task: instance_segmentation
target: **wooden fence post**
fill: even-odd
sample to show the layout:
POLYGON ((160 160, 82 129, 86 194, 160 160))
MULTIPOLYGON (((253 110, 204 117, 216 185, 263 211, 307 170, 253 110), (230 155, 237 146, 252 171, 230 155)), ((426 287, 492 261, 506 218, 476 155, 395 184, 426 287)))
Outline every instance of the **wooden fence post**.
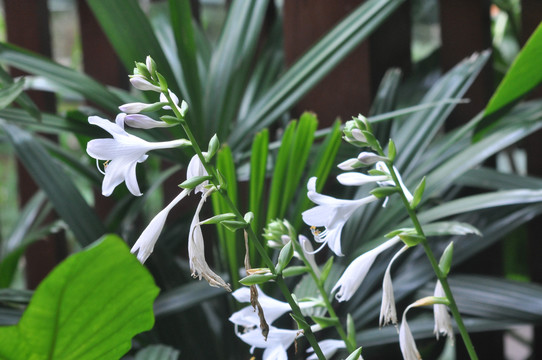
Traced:
MULTIPOLYGON (((388 23, 384 24, 372 35, 370 40, 362 43, 349 55, 294 107, 292 115, 297 118, 303 111, 310 110, 318 115, 320 128, 330 126, 337 117, 347 120, 359 113, 367 114, 371 104, 372 96, 385 71, 392 66, 399 66, 408 71, 410 67, 410 31, 403 31, 411 28, 408 2, 392 17, 393 27, 388 23)), ((360 0, 285 0, 283 7, 283 19, 284 45, 286 64, 290 65, 306 51, 324 34, 364 1, 360 0)))

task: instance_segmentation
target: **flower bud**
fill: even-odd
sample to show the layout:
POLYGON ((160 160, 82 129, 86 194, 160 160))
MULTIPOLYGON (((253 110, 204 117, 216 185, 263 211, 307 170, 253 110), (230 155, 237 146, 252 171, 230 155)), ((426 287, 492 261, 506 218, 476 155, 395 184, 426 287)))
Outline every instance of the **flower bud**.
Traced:
POLYGON ((160 92, 160 87, 154 85, 141 75, 133 75, 135 76, 131 76, 130 81, 133 86, 137 89, 144 91, 151 91, 160 92))
POLYGON ((385 157, 383 157, 371 152, 363 152, 358 155, 358 161, 365 165, 372 165, 380 161, 384 161, 389 160, 385 157))
POLYGON ((153 77, 156 70, 156 64, 153 59, 149 56, 146 57, 146 67, 148 71, 151 75, 151 77, 153 77))
POLYGON ((345 171, 349 171, 353 170, 357 168, 360 168, 363 164, 360 163, 357 158, 352 158, 344 161, 337 165, 338 168, 345 171))
POLYGON ((162 121, 158 121, 153 119, 148 116, 140 114, 130 114, 125 116, 124 122, 129 126, 134 128, 147 129, 162 127, 170 127, 176 124, 169 124, 162 121))

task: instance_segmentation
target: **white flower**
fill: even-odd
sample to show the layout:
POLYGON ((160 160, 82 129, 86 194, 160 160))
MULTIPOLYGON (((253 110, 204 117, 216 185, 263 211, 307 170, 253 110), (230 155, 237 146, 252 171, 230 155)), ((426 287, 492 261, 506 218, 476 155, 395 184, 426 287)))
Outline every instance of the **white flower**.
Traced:
POLYGON ((148 129, 162 127, 170 127, 176 124, 169 124, 163 121, 159 121, 155 120, 148 116, 141 114, 130 114, 125 117, 124 122, 126 124, 133 128, 148 129))
MULTIPOLYGON (((168 92, 177 109, 180 113, 184 117, 188 108, 188 104, 183 100, 180 106, 177 104, 179 104, 179 100, 175 93, 168 89, 168 92)), ((160 95, 160 102, 168 102, 167 98, 166 97, 162 92, 160 95)), ((163 109, 170 110, 171 110, 171 106, 167 105, 163 107, 163 109)))
POLYGON ((397 323, 397 317, 395 303, 392 280, 391 279, 391 267, 393 263, 402 253, 408 249, 408 246, 404 246, 396 253, 390 261, 385 272, 383 280, 383 291, 381 307, 379 321, 380 327, 387 325, 390 321, 396 325, 397 323))
POLYGON ((253 353, 255 348, 260 348, 264 349, 262 360, 286 360, 288 359, 286 350, 290 347, 300 332, 296 330, 283 329, 277 328, 273 326, 269 326, 269 331, 267 339, 266 341, 257 327, 256 327, 246 332, 241 333, 236 330, 236 335, 244 342, 251 346, 250 352, 253 353))
POLYGON ((358 158, 357 158, 359 162, 365 165, 371 165, 376 163, 387 159, 386 157, 383 157, 371 152, 361 152, 358 156, 358 158))
MULTIPOLYGON (((192 158, 187 168, 187 179, 189 179, 198 176, 207 176, 208 174, 203 164, 199 158, 196 153, 192 158)), ((204 194, 207 190, 206 187, 209 183, 207 180, 195 187, 195 193, 200 193, 204 194)), ((208 153, 203 152, 204 157, 208 153)))
POLYGON ((135 102, 131 103, 127 103, 120 106, 119 105, 119 110, 125 113, 132 114, 141 112, 147 109, 154 104, 151 104, 139 102, 135 102))
MULTIPOLYGON (((394 170, 397 176, 399 183, 398 185, 400 186, 406 197, 409 202, 411 202, 413 198, 412 194, 410 192, 403 182, 400 174, 398 170, 394 166, 394 170)), ((389 174, 389 171, 385 163, 381 161, 380 161, 375 164, 376 169, 386 173, 389 174)), ((386 181, 380 182, 379 183, 380 186, 397 186, 392 179, 386 181)))
POLYGON ((353 170, 361 166, 361 163, 356 159, 358 158, 351 158, 344 161, 336 166, 342 170, 347 171, 353 170))
MULTIPOLYGON (((434 333, 438 341, 439 337, 439 334, 450 337, 453 342, 454 334, 451 321, 451 318, 447 310, 446 305, 440 304, 434 304, 434 316, 435 322, 434 333)), ((437 281, 434 293, 434 297, 446 297, 441 283, 437 280, 437 281)))
POLYGON ((184 189, 180 194, 175 197, 173 201, 157 214, 152 220, 135 243, 131 250, 132 254, 138 251, 137 257, 140 262, 144 263, 153 251, 156 242, 165 224, 168 215, 171 209, 186 196, 189 192, 188 190, 184 189))
POLYGON ((335 296, 339 302, 348 301, 354 294, 357 291, 375 260, 378 255, 385 250, 399 242, 400 238, 396 236, 375 248, 363 254, 355 259, 346 269, 343 274, 332 289, 332 293, 339 289, 335 296))
MULTIPOLYGON (((318 342, 320 348, 326 359, 330 358, 336 353, 338 349, 347 348, 343 340, 329 339, 318 342)), ((317 360, 318 358, 314 351, 313 347, 307 348, 307 353, 312 353, 306 360, 317 360)))
POLYGON ((102 185, 102 193, 105 197, 111 195, 115 187, 124 181, 126 182, 126 186, 133 195, 138 196, 142 195, 137 182, 136 173, 136 164, 145 161, 147 157, 146 153, 151 150, 171 148, 189 144, 187 140, 183 139, 165 142, 148 142, 136 136, 127 133, 124 129, 124 120, 125 114, 119 114, 115 123, 97 116, 92 116, 88 118, 89 123, 99 126, 111 134, 113 138, 91 140, 87 145, 87 153, 95 159, 107 161, 105 166, 104 179, 102 185))
POLYGON ((300 243, 303 250, 304 255, 306 259, 310 265, 315 274, 319 277, 320 275, 320 271, 315 261, 314 252, 313 248, 308 238, 303 235, 299 235, 298 238, 300 243))
POLYGON ((130 81, 133 86, 137 89, 144 91, 150 91, 161 92, 161 88, 151 83, 141 75, 134 75, 130 77, 130 81))
POLYGON ((418 360, 422 358, 416 346, 413 336, 406 320, 406 315, 408 310, 413 306, 417 306, 415 303, 408 306, 405 310, 403 314, 402 320, 399 332, 399 339, 401 351, 404 359, 407 360, 418 360))
MULTIPOLYGON (((263 355, 264 360, 284 359, 287 360, 287 350, 299 334, 297 330, 280 329, 270 325, 266 341, 259 328, 260 319, 257 313, 253 307, 249 305, 231 315, 229 319, 235 326, 236 335, 243 341, 252 346, 251 353, 257 348, 265 349, 263 355), (244 328, 243 332, 238 330, 240 326, 244 328)), ((282 315, 291 310, 289 304, 275 299, 266 295, 258 287, 258 300, 263 310, 266 321, 271 324, 282 315)), ((250 288, 244 287, 234 291, 233 296, 240 302, 250 302, 250 288)), ((318 303, 311 301, 299 303, 300 308, 308 308, 316 305, 318 303)))
POLYGON ((318 242, 323 244, 316 252, 320 250, 326 243, 337 256, 342 256, 340 239, 342 230, 346 222, 356 209, 364 205, 379 199, 372 195, 361 199, 355 200, 349 200, 337 199, 330 196, 323 195, 316 192, 316 176, 309 179, 307 186, 308 190, 307 195, 309 199, 318 205, 302 213, 303 220, 306 224, 310 225, 315 239, 318 242), (323 232, 318 231, 315 227, 326 227, 323 232))
MULTIPOLYGON (((258 293, 258 300, 264 311, 266 321, 271 324, 282 315, 291 310, 290 304, 275 299, 263 293, 259 287, 257 287, 258 293)), ((260 321, 258 315, 252 306, 247 306, 231 315, 229 319, 232 323, 246 327, 249 327, 259 325, 260 321)), ((238 302, 245 303, 250 302, 250 287, 242 287, 233 292, 232 294, 238 302)), ((303 301, 298 304, 301 309, 309 308, 317 305, 317 302, 311 301, 303 301)))
POLYGON ((202 197, 199 203, 192 221, 190 228, 188 242, 188 253, 190 268, 192 272, 192 277, 201 279, 202 277, 206 279, 211 286, 216 287, 221 287, 231 292, 230 286, 218 275, 211 270, 205 259, 204 241, 199 219, 199 214, 206 199, 211 193, 211 191, 207 191, 202 197))
POLYGON ((337 179, 342 185, 349 186, 360 186, 368 183, 385 181, 389 179, 389 176, 372 176, 357 172, 346 172, 338 175, 337 179))

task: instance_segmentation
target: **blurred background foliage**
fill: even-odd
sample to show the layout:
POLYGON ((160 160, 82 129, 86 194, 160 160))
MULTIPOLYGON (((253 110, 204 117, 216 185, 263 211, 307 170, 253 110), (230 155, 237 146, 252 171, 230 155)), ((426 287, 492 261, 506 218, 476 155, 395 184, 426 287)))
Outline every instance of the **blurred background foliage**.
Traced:
MULTIPOLYGON (((293 64, 285 66, 282 1, 114 1, 90 0, 86 1, 107 36, 127 75, 135 62, 152 55, 173 90, 190 104, 189 121, 203 146, 217 132, 223 145, 217 157, 217 166, 228 181, 230 198, 243 210, 255 212, 254 230, 259 234, 270 219, 287 218, 302 233, 308 234, 298 215, 311 205, 304 194, 308 177, 317 175, 319 190, 344 198, 362 196, 368 189, 339 188, 330 175, 337 175, 336 163, 356 155, 353 148, 341 143, 339 121, 292 109, 318 82, 382 25, 404 1, 370 0, 359 6, 293 64)), ((440 65, 443 55, 440 28, 439 1, 409 0, 411 25, 410 68, 405 73, 391 68, 375 85, 369 115, 383 144, 392 135, 399 149, 398 165, 408 186, 412 187, 426 174, 429 185, 419 214, 426 223, 441 219, 467 222, 479 228, 485 236, 457 237, 454 263, 461 274, 451 280, 471 330, 481 332, 509 329, 512 324, 539 324, 542 314, 541 287, 528 283, 533 275, 527 264, 527 222, 541 213, 541 179, 529 175, 526 151, 516 144, 540 128, 541 100, 530 100, 500 114, 494 125, 476 144, 471 141, 473 130, 483 116, 459 116, 456 108, 482 70, 489 72, 496 89, 523 45, 520 0, 493 0, 490 10, 491 51, 472 56, 445 72, 440 65), (451 128, 446 121, 450 115, 458 119, 451 128), (483 252, 498 242, 500 251, 483 252), (489 284, 480 294, 480 283, 489 284)), ((57 101, 57 111, 37 113, 33 103, 20 98, 18 106, 1 110, 0 155, 0 285, 5 288, 25 290, 25 247, 52 234, 60 234, 68 253, 76 251, 106 232, 116 233, 131 245, 163 203, 175 195, 190 153, 179 150, 155 153, 137 172, 145 195, 134 199, 121 185, 106 203, 98 192, 101 177, 84 151, 87 141, 102 134, 85 122, 88 115, 95 114, 113 118, 118 106, 128 101, 154 101, 145 95, 122 86, 107 86, 84 74, 83 49, 77 22, 77 3, 69 0, 52 0, 48 2, 52 28, 52 61, 7 43, 0 44, 0 63, 26 71, 26 89, 53 91, 57 101), (17 157, 42 189, 23 205, 18 202, 17 157)), ((234 359, 247 356, 248 347, 238 340, 226 319, 237 306, 224 292, 190 279, 186 253, 186 237, 194 207, 187 205, 175 211, 147 264, 162 291, 155 304, 156 327, 137 337, 130 355, 167 358, 179 350, 182 358, 234 359)), ((350 302, 338 307, 340 315, 353 314, 365 358, 396 358, 399 346, 382 346, 398 341, 394 328, 378 329, 379 283, 391 254, 384 254, 375 264, 362 288, 350 302)), ((328 285, 338 278, 342 269, 357 255, 383 240, 382 235, 405 220, 397 201, 391 201, 384 210, 379 203, 358 212, 343 233, 343 248, 348 256, 338 259, 328 285)), ((399 307, 430 291, 433 277, 419 251, 413 251, 393 268, 399 307)), ((206 245, 215 265, 236 288, 245 248, 239 234, 207 228, 206 245)), ((461 358, 461 346, 431 339, 419 344, 426 358, 461 358)), ((425 311, 410 324, 417 338, 431 338, 432 320, 425 311)), ((14 306, 9 300, 1 300, 1 324, 12 324, 20 317, 22 306, 14 306)), ((179 129, 135 133, 153 142, 183 136, 179 129)), ((293 279, 290 284, 299 297, 314 292, 308 281, 293 279)), ((434 249, 442 249, 451 239, 434 237, 434 249)), ((213 197, 212 210, 219 214, 225 205, 213 197)), ((251 248, 252 266, 257 267, 259 258, 251 248)), ((497 346, 496 352, 504 358, 503 346, 497 346)), ((534 342, 532 332, 525 342, 534 342)), ((284 327, 293 326, 284 318, 284 327)), ((328 253, 318 259, 323 264, 328 253)))

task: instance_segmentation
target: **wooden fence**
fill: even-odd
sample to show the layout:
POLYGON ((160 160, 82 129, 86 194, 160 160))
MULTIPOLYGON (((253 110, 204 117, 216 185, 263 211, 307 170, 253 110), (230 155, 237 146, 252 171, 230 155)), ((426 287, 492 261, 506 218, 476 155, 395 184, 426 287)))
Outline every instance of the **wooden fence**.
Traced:
MULTIPOLYGON (((294 115, 306 109, 316 111, 322 121, 329 123, 339 116, 346 120, 353 114, 369 111, 372 96, 384 72, 390 67, 399 67, 407 74, 410 69, 410 46, 411 42, 410 3, 406 2, 384 25, 362 44, 295 107, 294 115)), ((445 71, 474 52, 491 48, 490 23, 490 0, 440 0, 441 48, 441 67, 445 71)), ((323 34, 363 0, 284 0, 285 59, 289 65, 323 34)), ((127 75, 84 0, 77 0, 79 28, 82 43, 84 72, 103 83, 123 88, 127 87, 127 75)), ((4 0, 7 41, 47 56, 51 57, 51 38, 47 0, 4 0)), ((41 241, 29 247, 26 253, 28 284, 32 289, 67 252, 63 243, 56 237, 41 241)), ((492 92, 493 88, 490 69, 485 69, 466 95, 471 99, 470 105, 460 107, 451 117, 452 126, 463 119, 469 119, 484 107, 492 92)), ((473 336, 481 359, 503 359, 502 333, 488 333, 473 336)), ((526 40, 542 19, 542 0, 522 0, 522 41, 526 40)), ((529 172, 542 176, 542 148, 541 136, 537 134, 524 141, 529 157, 529 172)), ((542 283, 542 263, 537 258, 542 252, 542 243, 537 235, 533 235, 530 244, 530 267, 533 280, 542 283)), ((19 187, 21 204, 25 203, 37 189, 23 168, 19 166, 19 187)), ((56 107, 54 95, 35 91, 31 96, 43 111, 54 112, 56 107)), ((535 331, 533 358, 542 358, 542 331, 535 331)), ((500 263, 499 248, 489 249, 491 255, 483 258, 496 260, 488 266, 499 273, 500 269, 493 269, 500 263)), ((530 224, 531 234, 542 234, 542 221, 530 224)), ((100 195, 97 199, 97 209, 109 207, 107 202, 100 195)), ((458 343, 458 358, 467 358, 466 354, 458 343)), ((12 75, 22 75, 14 69, 12 75)), ((197 6, 197 1, 192 0, 193 6, 197 6)), ((482 264, 486 269, 489 264, 482 264)))

